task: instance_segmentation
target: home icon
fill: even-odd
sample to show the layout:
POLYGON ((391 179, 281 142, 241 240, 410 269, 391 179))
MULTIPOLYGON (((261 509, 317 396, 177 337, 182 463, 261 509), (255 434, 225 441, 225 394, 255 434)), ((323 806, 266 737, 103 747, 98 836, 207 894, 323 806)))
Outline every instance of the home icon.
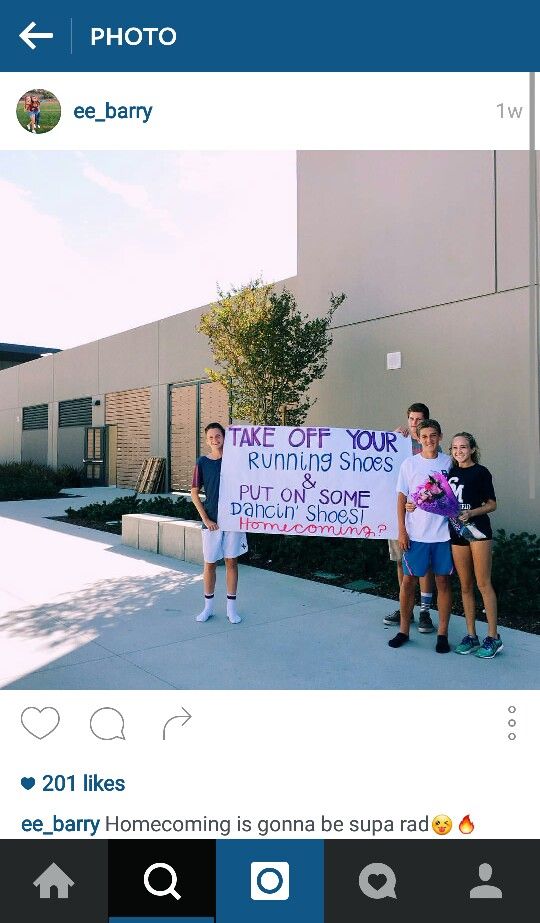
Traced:
POLYGON ((39 887, 40 899, 51 899, 51 890, 56 889, 58 899, 65 899, 69 898, 69 888, 73 886, 74 882, 53 862, 33 883, 35 887, 39 887))

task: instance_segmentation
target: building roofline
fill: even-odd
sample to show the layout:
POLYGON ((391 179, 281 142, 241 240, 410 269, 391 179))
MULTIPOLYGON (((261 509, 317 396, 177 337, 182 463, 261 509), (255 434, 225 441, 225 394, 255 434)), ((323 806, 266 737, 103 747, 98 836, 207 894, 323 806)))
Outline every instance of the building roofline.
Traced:
POLYGON ((57 353, 63 351, 57 348, 33 346, 17 344, 4 343, 0 343, 0 352, 7 352, 15 354, 19 354, 32 355, 38 357, 45 353, 57 353))

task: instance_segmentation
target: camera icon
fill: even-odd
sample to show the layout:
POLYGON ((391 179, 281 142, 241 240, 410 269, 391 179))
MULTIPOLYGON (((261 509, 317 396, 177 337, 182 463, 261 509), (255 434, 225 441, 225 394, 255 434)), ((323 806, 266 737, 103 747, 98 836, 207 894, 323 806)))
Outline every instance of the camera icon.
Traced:
POLYGON ((273 862, 268 861, 264 862, 251 862, 251 900, 278 900, 283 901, 289 899, 289 862, 273 862))

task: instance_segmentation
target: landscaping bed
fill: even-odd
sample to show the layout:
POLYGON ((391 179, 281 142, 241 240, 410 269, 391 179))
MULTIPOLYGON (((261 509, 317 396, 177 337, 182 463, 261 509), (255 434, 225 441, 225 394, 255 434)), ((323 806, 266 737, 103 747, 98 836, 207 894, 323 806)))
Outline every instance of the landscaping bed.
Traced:
POLYGON ((6 462, 0 464, 0 501, 10 501, 36 499, 44 499, 60 497, 61 489, 83 486, 83 470, 70 466, 64 466, 57 469, 32 462, 6 462))
MULTIPOLYGON (((278 572, 396 600, 396 609, 398 596, 395 564, 389 561, 387 541, 268 535, 249 534, 250 551, 242 559, 242 563, 278 572)), ((499 624, 540 635, 540 538, 528 533, 511 534, 499 529, 494 535, 493 582, 499 600, 499 624)), ((130 513, 149 513, 193 520, 200 519, 194 506, 186 497, 157 497, 143 500, 135 494, 112 501, 88 505, 79 510, 68 508, 63 521, 121 535, 121 516, 130 513)), ((458 579, 453 579, 453 612, 463 612, 458 579)), ((480 595, 477 597, 477 614, 479 621, 485 621, 480 595)))

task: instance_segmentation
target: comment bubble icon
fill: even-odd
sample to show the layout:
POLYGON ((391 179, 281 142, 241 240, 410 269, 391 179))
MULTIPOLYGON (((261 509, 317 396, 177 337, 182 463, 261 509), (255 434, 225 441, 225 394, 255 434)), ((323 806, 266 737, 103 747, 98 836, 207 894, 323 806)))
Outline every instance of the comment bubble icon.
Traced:
POLYGON ((371 863, 363 868, 359 876, 359 885, 360 889, 365 896, 371 899, 378 900, 386 898, 397 899, 395 888, 396 886, 396 875, 391 867, 383 863, 371 863))
POLYGON ((124 729, 124 719, 122 714, 116 709, 109 707, 104 707, 95 711, 90 718, 90 728, 93 735, 102 740, 108 741, 118 739, 125 740, 124 729))

